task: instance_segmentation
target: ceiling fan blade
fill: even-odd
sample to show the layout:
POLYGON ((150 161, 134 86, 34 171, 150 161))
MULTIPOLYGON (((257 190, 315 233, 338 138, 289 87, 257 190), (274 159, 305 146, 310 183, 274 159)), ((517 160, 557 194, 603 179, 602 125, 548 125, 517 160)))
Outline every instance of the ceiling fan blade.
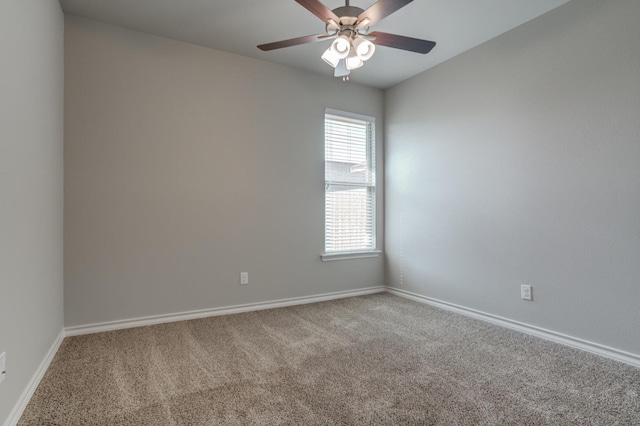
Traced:
POLYGON ((260 45, 256 46, 263 51, 268 51, 282 48, 304 44, 318 41, 323 40, 330 38, 327 34, 317 34, 315 35, 311 35, 275 42, 260 45))
POLYGON ((368 17, 371 20, 365 25, 371 26, 403 7, 412 2, 414 0, 379 0, 363 12, 358 17, 358 21, 361 21, 368 17))
POLYGON ((327 23, 332 19, 336 23, 340 21, 339 17, 323 4, 317 0, 294 0, 298 3, 304 7, 319 18, 324 22, 327 23))
POLYGON ((367 35, 372 36, 376 37, 372 42, 373 44, 383 46, 395 48, 409 51, 424 54, 428 53, 435 47, 436 42, 403 36, 381 32, 373 32, 367 35))

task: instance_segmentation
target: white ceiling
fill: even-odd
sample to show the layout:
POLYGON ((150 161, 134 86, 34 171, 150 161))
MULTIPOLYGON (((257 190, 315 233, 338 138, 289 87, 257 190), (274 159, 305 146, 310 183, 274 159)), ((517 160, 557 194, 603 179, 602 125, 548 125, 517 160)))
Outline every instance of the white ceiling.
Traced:
MULTIPOLYGON (((324 41, 267 52, 260 51, 256 45, 275 41, 324 32, 324 23, 293 0, 60 0, 63 10, 67 13, 177 40, 291 66, 333 78, 333 70, 319 58, 331 41, 324 41)), ((351 81, 381 88, 387 88, 461 53, 565 3, 570 0, 415 0, 382 21, 371 29, 435 41, 437 45, 430 54, 424 55, 379 46, 374 56, 361 68, 351 72, 351 81)), ((366 9, 374 0, 352 0, 351 5, 366 9)), ((330 10, 345 4, 341 0, 323 0, 330 10)))

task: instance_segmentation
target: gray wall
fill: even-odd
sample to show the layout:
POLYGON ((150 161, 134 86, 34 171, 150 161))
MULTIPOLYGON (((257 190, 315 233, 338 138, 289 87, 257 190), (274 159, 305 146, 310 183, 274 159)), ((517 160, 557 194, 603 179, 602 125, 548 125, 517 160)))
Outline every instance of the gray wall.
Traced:
MULTIPOLYGON (((383 258, 322 262, 324 213, 323 156, 324 107, 329 107, 376 116, 378 146, 382 152, 382 91, 269 63, 67 16, 65 46, 65 325, 71 326, 362 288, 383 285, 383 258), (250 284, 239 286, 239 272, 249 271, 250 284)), ((379 240, 382 245, 382 208, 379 212, 379 240)))
POLYGON ((7 352, 7 378, 0 386, 0 424, 4 422, 62 329, 63 323, 63 126, 63 38, 64 18, 57 0, 0 1, 0 308, 0 353, 7 352))
POLYGON ((639 2, 635 0, 583 0, 570 2, 557 9, 391 89, 386 94, 386 229, 387 283, 392 286, 640 354, 640 107, 639 2), (519 284, 533 285, 535 302, 519 300, 519 284))

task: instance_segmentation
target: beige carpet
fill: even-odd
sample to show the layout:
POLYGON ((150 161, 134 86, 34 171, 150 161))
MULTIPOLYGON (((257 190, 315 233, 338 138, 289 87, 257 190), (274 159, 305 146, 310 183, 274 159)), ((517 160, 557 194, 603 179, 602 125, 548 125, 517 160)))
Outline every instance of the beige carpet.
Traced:
POLYGON ((64 342, 21 419, 20 425, 233 425, 237 424, 344 425, 640 425, 640 369, 638 369, 445 311, 386 294, 380 294, 328 302, 68 338, 64 342))

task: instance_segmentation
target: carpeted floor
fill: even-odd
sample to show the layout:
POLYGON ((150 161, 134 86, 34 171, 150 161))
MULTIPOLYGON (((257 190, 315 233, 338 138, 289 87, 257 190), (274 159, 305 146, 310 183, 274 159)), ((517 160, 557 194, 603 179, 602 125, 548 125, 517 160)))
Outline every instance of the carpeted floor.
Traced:
POLYGON ((313 304, 66 338, 22 417, 20 425, 234 425, 239 424, 346 425, 640 425, 640 369, 387 294, 381 294, 313 304))

